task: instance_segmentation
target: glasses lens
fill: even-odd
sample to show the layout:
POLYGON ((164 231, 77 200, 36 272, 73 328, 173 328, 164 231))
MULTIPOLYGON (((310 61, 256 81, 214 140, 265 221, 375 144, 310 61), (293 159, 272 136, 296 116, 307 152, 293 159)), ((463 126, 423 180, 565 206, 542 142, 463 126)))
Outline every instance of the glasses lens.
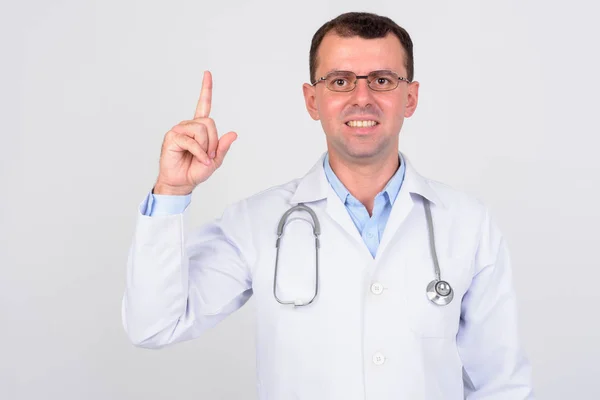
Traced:
POLYGON ((370 88, 377 91, 382 91, 393 90, 398 86, 399 82, 398 76, 394 72, 388 71, 376 71, 369 74, 368 80, 370 88))
POLYGON ((355 84, 356 80, 356 75, 351 72, 338 71, 329 74, 326 79, 326 84, 327 88, 333 91, 342 92, 350 91, 354 89, 355 84))

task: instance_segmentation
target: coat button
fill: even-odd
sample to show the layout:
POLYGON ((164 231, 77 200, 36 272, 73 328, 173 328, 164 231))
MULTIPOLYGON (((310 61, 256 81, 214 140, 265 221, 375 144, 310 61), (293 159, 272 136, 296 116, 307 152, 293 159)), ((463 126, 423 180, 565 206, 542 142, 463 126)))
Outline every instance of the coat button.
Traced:
POLYGON ((385 356, 381 353, 380 352, 376 352, 373 356, 372 360, 375 365, 380 365, 384 364, 385 360, 385 356))
POLYGON ((376 295, 378 295, 382 293, 384 288, 382 284, 378 282, 376 282, 371 285, 371 292, 376 295))

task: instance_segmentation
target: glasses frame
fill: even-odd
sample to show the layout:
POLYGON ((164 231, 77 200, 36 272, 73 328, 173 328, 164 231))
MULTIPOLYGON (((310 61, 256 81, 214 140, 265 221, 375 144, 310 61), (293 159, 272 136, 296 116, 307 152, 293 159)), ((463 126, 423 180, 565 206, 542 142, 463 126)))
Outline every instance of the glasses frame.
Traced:
POLYGON ((371 72, 367 75, 358 75, 351 71, 337 70, 330 72, 324 76, 320 77, 317 81, 311 84, 314 88, 318 83, 326 81, 330 75, 335 74, 344 73, 352 74, 357 77, 353 83, 352 89, 348 90, 336 90, 330 89, 326 84, 325 87, 330 91, 338 93, 346 93, 351 92, 356 89, 357 84, 359 79, 365 79, 367 82, 367 86, 372 90, 378 92, 384 92, 394 90, 398 87, 401 81, 407 82, 408 84, 413 83, 406 78, 399 75, 395 72, 390 70, 376 70, 371 72), (373 89, 370 85, 374 80, 369 81, 368 79, 373 73, 384 72, 394 75, 397 79, 395 88, 380 90, 382 89, 373 89))

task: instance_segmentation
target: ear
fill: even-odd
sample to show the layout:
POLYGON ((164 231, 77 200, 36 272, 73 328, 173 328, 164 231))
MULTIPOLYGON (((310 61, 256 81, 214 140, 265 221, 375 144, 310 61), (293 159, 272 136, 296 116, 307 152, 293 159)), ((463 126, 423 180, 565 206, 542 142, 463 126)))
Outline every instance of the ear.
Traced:
POLYGON ((407 101, 404 114, 405 118, 411 117, 414 113, 417 107, 418 102, 419 82, 415 81, 410 83, 408 87, 407 101))
POLYGON ((319 118, 318 110, 316 104, 316 87, 313 86, 307 83, 303 84, 303 92, 305 100, 306 107, 308 112, 313 120, 317 121, 319 118))

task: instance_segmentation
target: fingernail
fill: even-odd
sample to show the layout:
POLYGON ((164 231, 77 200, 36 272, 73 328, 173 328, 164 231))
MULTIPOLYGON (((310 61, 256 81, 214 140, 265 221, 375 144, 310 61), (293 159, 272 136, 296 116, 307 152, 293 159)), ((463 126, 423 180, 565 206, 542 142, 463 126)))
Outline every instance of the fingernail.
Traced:
POLYGON ((211 164, 211 160, 208 160, 208 159, 204 161, 204 164, 208 166, 212 165, 211 164))
POLYGON ((214 151, 210 153, 210 157, 214 159, 216 155, 216 152, 214 151))

